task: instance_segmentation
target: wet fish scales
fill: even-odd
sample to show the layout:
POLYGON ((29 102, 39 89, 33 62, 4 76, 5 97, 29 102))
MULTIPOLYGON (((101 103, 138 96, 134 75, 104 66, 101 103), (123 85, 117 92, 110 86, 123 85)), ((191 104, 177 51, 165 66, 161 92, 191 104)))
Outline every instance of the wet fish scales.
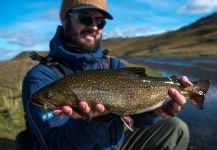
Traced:
MULTIPOLYGON (((64 78, 43 88, 34 94, 33 95, 31 101, 34 103, 46 101, 47 108, 49 107, 48 103, 50 103, 52 107, 59 107, 65 105, 77 106, 78 102, 82 100, 86 101, 89 105, 93 107, 96 103, 100 103, 104 105, 106 109, 113 113, 120 115, 136 114, 142 112, 149 111, 161 106, 167 98, 167 92, 169 88, 175 88, 180 91, 185 90, 178 84, 167 78, 147 77, 144 72, 139 71, 135 68, 136 72, 133 68, 127 69, 108 70, 110 69, 95 70, 79 72, 64 78), (47 99, 47 95, 52 95, 51 99, 47 99)), ((194 88, 188 89, 190 93, 194 93, 194 88)), ((189 97, 188 92, 186 91, 187 95, 185 96, 189 97)))

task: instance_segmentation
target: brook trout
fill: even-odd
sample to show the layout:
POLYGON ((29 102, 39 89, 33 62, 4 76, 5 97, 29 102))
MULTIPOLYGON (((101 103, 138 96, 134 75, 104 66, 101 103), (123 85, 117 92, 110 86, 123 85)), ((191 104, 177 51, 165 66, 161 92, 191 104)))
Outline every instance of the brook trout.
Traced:
POLYGON ((129 124, 130 122, 125 121, 128 116, 132 114, 137 114, 145 112, 154 110, 160 107, 169 101, 168 92, 169 88, 175 88, 188 99, 190 100, 200 108, 202 108, 205 94, 206 94, 210 84, 210 80, 205 80, 193 82, 194 85, 190 87, 184 87, 177 81, 175 77, 173 78, 150 77, 145 74, 145 70, 143 68, 129 67, 131 68, 118 69, 114 70, 108 69, 104 69, 85 71, 75 73, 71 75, 67 76, 40 89, 36 93, 32 94, 30 102, 33 104, 41 106, 45 108, 45 111, 48 108, 57 108, 65 105, 69 105, 76 110, 79 102, 82 101, 86 101, 93 110, 97 103, 103 104, 108 111, 112 113, 120 116, 125 123, 129 124))

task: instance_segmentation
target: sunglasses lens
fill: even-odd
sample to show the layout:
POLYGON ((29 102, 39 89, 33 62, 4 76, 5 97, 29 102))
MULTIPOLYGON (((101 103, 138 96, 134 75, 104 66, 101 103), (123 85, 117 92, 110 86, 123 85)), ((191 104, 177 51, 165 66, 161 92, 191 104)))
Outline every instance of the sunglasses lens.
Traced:
POLYGON ((96 21, 98 28, 102 29, 105 25, 106 23, 105 19, 97 19, 96 21))
POLYGON ((70 16, 73 16, 83 24, 89 26, 93 24, 95 22, 98 28, 101 29, 105 26, 106 22, 107 21, 103 18, 95 18, 89 15, 83 14, 77 14, 69 13, 70 16))
POLYGON ((93 18, 91 16, 83 15, 79 15, 79 21, 85 25, 89 26, 90 25, 93 23, 93 18))

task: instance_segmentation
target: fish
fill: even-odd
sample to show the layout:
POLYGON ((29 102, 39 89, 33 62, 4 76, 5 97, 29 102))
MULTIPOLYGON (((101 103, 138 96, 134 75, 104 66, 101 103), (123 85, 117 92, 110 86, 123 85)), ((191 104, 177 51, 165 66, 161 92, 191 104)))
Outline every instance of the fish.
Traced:
POLYGON ((203 108, 204 98, 208 90, 211 80, 200 80, 192 82, 194 86, 186 87, 179 83, 176 75, 170 78, 162 77, 155 77, 147 76, 144 68, 138 67, 126 67, 128 68, 114 69, 100 69, 84 71, 80 71, 62 78, 41 88, 31 95, 30 102, 35 105, 42 107, 46 112, 48 108, 55 109, 66 105, 71 106, 75 110, 82 115, 78 108, 78 103, 81 101, 85 101, 94 111, 95 105, 99 103, 104 105, 106 110, 113 114, 120 116, 126 126, 131 130, 133 130, 133 121, 130 115, 137 114, 155 110, 162 107, 172 99, 168 95, 168 90, 171 88, 175 88, 191 102, 197 107, 201 109, 203 108))

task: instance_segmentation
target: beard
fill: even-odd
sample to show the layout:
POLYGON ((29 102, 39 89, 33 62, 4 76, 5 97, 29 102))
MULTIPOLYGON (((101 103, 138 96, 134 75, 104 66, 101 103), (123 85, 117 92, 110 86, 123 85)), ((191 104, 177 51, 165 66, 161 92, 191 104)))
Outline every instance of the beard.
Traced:
POLYGON ((79 32, 77 32, 69 21, 68 25, 67 23, 63 32, 63 40, 65 45, 71 50, 76 50, 84 52, 88 51, 95 52, 99 49, 101 40, 102 39, 102 35, 100 35, 100 37, 95 39, 94 42, 91 42, 84 39, 80 39, 80 36, 85 36, 85 34, 92 34, 95 38, 97 35, 97 33, 90 28, 87 27, 87 28, 79 32))

